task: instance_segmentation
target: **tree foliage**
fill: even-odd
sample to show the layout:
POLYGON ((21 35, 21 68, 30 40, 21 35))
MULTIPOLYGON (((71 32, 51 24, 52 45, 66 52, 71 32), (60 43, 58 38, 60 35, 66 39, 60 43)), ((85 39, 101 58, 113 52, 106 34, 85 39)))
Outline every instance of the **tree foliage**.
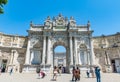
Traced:
POLYGON ((7 4, 8 0, 0 0, 0 14, 4 13, 3 6, 7 4))

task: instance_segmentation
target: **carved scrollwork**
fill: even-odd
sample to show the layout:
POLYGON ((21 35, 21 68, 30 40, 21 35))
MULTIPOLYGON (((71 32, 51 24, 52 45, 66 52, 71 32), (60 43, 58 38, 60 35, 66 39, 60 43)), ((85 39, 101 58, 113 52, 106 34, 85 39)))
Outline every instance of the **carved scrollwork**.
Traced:
POLYGON ((56 20, 56 25, 61 25, 65 26, 65 19, 64 18, 60 13, 56 20))
POLYGON ((70 17, 70 27, 75 27, 76 26, 76 22, 73 17, 70 17))
POLYGON ((52 26, 52 22, 49 16, 48 16, 44 24, 45 28, 51 28, 52 26))
POLYGON ((32 36, 31 40, 30 41, 31 46, 35 45, 37 42, 42 42, 43 39, 42 36, 32 36))

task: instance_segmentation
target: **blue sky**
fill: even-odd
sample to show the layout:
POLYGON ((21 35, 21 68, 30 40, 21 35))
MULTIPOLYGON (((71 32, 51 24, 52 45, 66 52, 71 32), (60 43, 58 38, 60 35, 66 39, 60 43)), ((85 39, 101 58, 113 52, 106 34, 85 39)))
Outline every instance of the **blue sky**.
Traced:
POLYGON ((64 46, 58 45, 60 46, 55 46, 57 47, 53 50, 56 52, 66 52, 66 50, 64 46))
POLYGON ((115 34, 116 32, 120 32, 120 0, 18 0, 8 0, 8 4, 4 6, 4 12, 6 12, 2 15, 0 15, 0 32, 1 32, 9 34, 27 35, 26 29, 27 31, 29 28, 30 21, 33 21, 34 24, 43 24, 47 16, 49 16, 52 18, 53 16, 57 16, 60 13, 64 14, 62 15, 68 17, 73 16, 76 20, 78 25, 86 24, 89 19, 91 23, 91 29, 94 30, 93 36, 98 36, 103 34, 107 35, 111 34, 115 34))
POLYGON ((27 34, 26 30, 30 29, 29 28, 30 21, 33 21, 34 24, 43 24, 47 16, 49 16, 52 18, 53 16, 57 16, 60 12, 61 14, 62 12, 63 16, 67 16, 69 19, 71 15, 72 16, 74 17, 77 23, 77 24, 82 25, 87 24, 87 21, 90 20, 91 24, 91 29, 94 30, 93 36, 99 36, 103 34, 105 35, 114 34, 117 32, 120 32, 120 0, 8 0, 8 4, 4 6, 4 14, 0 15, 0 32, 2 32, 8 34, 16 34, 26 36, 27 34))

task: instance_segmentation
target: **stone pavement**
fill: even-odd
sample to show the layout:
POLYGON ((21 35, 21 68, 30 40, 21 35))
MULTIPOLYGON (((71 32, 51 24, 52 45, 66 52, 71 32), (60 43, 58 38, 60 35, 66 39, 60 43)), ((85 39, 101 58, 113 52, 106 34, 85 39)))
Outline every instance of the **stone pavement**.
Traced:
MULTIPOLYGON (((17 74, 12 73, 14 74, 10 75, 8 73, 4 73, 0 75, 0 82, 73 82, 71 80, 72 74, 63 74, 60 76, 58 76, 57 81, 52 81, 52 74, 48 74, 48 75, 44 77, 46 78, 40 79, 39 79, 37 74, 33 73, 27 74, 29 73, 26 73, 22 74, 24 73, 19 74, 15 73, 17 74)), ((101 76, 101 82, 120 82, 120 74, 116 73, 103 73, 101 74, 102 78, 101 76)), ((79 81, 76 82, 96 82, 96 78, 87 78, 85 74, 81 74, 81 80, 79 81)))

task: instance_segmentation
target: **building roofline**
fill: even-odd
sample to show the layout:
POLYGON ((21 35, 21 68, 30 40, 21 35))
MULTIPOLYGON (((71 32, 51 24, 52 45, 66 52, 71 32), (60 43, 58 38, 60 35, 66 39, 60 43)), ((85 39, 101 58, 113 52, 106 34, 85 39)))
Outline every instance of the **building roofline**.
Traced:
POLYGON ((105 35, 103 34, 99 36, 93 36, 93 38, 97 38, 104 37, 109 37, 113 36, 120 35, 120 32, 118 32, 114 34, 105 35))
POLYGON ((22 37, 27 37, 29 36, 24 36, 16 34, 9 34, 1 32, 0 33, 2 35, 11 36, 22 37))

